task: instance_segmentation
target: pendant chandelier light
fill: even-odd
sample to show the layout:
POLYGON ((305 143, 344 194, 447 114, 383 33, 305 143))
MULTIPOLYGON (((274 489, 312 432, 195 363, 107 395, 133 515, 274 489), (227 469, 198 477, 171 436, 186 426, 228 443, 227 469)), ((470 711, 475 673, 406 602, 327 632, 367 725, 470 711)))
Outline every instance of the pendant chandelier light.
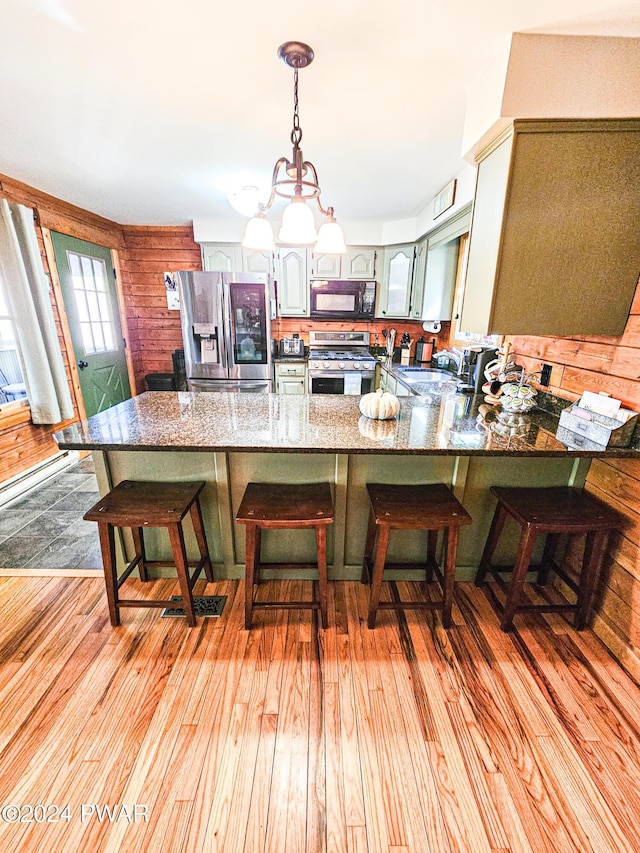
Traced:
POLYGON ((315 251, 326 253, 344 253, 346 249, 342 229, 335 221, 333 207, 323 208, 320 199, 320 190, 316 169, 312 163, 304 160, 300 145, 302 137, 298 111, 298 70, 310 64, 314 57, 313 51, 308 45, 298 42, 285 42, 278 50, 278 56, 286 64, 294 69, 294 102, 293 125, 290 137, 293 147, 292 160, 282 157, 276 163, 273 171, 271 194, 266 205, 259 204, 257 214, 248 222, 242 244, 246 248, 270 251, 275 248, 272 226, 264 213, 272 206, 277 197, 289 199, 289 203, 284 212, 278 240, 286 244, 315 244, 315 251), (317 232, 312 211, 307 201, 315 201, 325 221, 317 232))

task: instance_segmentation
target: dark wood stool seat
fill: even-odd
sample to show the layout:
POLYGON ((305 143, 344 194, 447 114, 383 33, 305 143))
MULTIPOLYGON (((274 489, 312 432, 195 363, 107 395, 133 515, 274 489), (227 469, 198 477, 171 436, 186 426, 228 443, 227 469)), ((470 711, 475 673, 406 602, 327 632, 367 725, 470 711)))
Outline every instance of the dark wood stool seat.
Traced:
POLYGON ((442 609, 442 620, 445 627, 450 627, 454 588, 456 556, 459 526, 471 523, 472 519, 455 497, 449 488, 442 484, 426 485, 405 485, 366 484, 371 506, 363 566, 362 582, 371 584, 368 624, 370 628, 375 627, 378 609, 383 608, 403 609, 407 608, 442 609), (380 601, 384 568, 419 570, 425 572, 426 583, 432 582, 434 570, 441 584, 443 595, 442 601, 435 602, 393 601, 380 601), (386 558, 391 529, 428 530, 427 560, 425 564, 386 564, 386 558), (444 570, 441 572, 436 560, 438 532, 444 530, 446 556, 444 570))
POLYGON ((477 586, 481 586, 489 573, 507 593, 501 616, 501 626, 504 631, 509 630, 516 610, 567 611, 575 611, 575 627, 579 630, 586 626, 599 565, 610 531, 620 527, 622 522, 621 516, 603 502, 580 490, 567 487, 535 488, 491 487, 498 502, 475 581, 477 586), (520 604, 525 580, 537 539, 540 534, 548 534, 541 565, 537 569, 537 582, 541 587, 547 582, 550 569, 557 573, 577 595, 577 603, 520 604), (586 534, 584 554, 578 584, 554 560, 560 534, 577 535, 586 534), (520 526, 520 537, 513 567, 499 567, 492 564, 493 556, 505 523, 509 516, 520 526), (511 571, 511 579, 507 588, 500 574, 511 571))
POLYGON ((183 607, 188 626, 196 625, 192 590, 203 568, 208 581, 214 580, 202 517, 199 496, 205 485, 203 481, 178 483, 126 481, 120 483, 89 510, 84 516, 85 520, 98 522, 111 624, 115 626, 120 624, 120 607, 183 607), (153 565, 173 565, 167 561, 147 560, 143 536, 144 527, 163 527, 168 530, 183 603, 173 600, 153 600, 123 599, 119 597, 119 589, 137 565, 142 582, 148 580, 147 567, 153 565), (136 555, 118 578, 116 563, 114 527, 131 527, 136 555), (200 554, 199 562, 189 562, 186 553, 182 523, 186 514, 190 514, 200 554), (189 569, 192 565, 196 567, 190 576, 189 569))
POLYGON ((236 517, 236 522, 246 525, 245 628, 250 629, 253 611, 258 608, 264 609, 273 608, 287 609, 308 608, 320 610, 322 627, 327 627, 327 584, 326 527, 333 522, 333 506, 329 484, 324 482, 311 484, 288 484, 248 483, 236 517), (255 602, 254 597, 254 585, 260 582, 260 573, 263 568, 289 569, 318 568, 318 597, 310 601, 267 601, 255 602), (261 562, 261 532, 265 529, 289 529, 316 528, 317 563, 273 563, 265 564, 261 562))

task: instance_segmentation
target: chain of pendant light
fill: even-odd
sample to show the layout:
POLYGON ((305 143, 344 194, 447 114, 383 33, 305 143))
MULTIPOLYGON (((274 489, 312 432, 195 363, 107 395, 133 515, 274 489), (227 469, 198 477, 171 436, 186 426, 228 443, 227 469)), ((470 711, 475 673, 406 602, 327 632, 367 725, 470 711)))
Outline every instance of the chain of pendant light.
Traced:
POLYGON ((302 131, 299 120, 298 103, 298 70, 297 66, 294 70, 294 102, 293 125, 290 138, 294 147, 299 147, 302 137, 302 131))

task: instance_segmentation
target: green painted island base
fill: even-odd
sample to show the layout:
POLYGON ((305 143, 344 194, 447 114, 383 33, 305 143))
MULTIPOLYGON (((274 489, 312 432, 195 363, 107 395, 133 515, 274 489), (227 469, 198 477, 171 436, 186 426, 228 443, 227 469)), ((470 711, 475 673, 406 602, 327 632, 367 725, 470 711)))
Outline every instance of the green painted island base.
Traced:
MULTIPOLYGON (((496 503, 489 491, 490 486, 583 486, 590 462, 587 458, 503 457, 433 455, 227 452, 162 451, 93 451, 101 495, 123 479, 165 481, 205 480, 206 486, 201 497, 209 548, 216 578, 244 578, 245 528, 235 523, 235 515, 248 482, 290 483, 330 482, 334 501, 335 520, 328 530, 328 578, 335 580, 360 579, 369 510, 366 482, 408 485, 415 483, 446 483, 473 517, 473 523, 460 531, 456 576, 460 580, 474 579, 496 503)), ((313 530, 272 530, 263 535, 262 558, 264 562, 315 562, 315 538, 313 530)), ((388 556, 389 562, 424 562, 428 535, 422 531, 393 531, 388 556)), ((166 530, 147 528, 144 535, 150 559, 170 559, 171 553, 166 530)), ((499 564, 513 564, 517 538, 516 525, 506 529, 495 560, 499 564)), ((120 565, 125 566, 122 546, 131 560, 132 542, 128 530, 121 536, 120 565)), ((188 520, 184 527, 190 558, 196 558, 197 548, 188 520)), ((175 569, 156 569, 156 576, 174 577, 175 569)), ((315 575, 309 570, 300 570, 297 576, 304 580, 315 575)), ((285 577, 272 570, 264 570, 263 577, 285 577)), ((542 553, 534 553, 534 564, 542 553)))

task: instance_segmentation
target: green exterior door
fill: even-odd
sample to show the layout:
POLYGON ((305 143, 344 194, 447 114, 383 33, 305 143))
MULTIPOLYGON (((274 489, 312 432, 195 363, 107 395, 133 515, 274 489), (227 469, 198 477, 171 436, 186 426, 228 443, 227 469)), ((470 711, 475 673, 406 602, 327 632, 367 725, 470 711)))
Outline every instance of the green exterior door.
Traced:
POLYGON ((131 397, 125 353, 125 345, 120 323, 111 250, 52 231, 51 233, 57 267, 67 315, 86 413, 89 417, 131 397))

